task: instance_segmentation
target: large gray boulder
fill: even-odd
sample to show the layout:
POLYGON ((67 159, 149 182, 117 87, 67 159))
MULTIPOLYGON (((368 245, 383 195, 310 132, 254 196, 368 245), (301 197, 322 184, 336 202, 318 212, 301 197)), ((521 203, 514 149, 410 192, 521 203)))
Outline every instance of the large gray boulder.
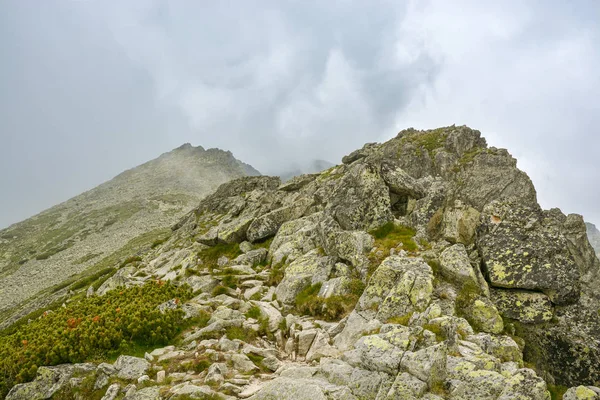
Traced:
POLYGON ((481 217, 481 224, 478 231, 477 246, 481 254, 491 285, 495 287, 540 291, 549 296, 553 303, 560 305, 576 303, 580 294, 579 271, 572 256, 568 251, 568 241, 556 226, 549 224, 541 210, 537 207, 525 206, 515 202, 503 202, 495 201, 486 206, 481 217))
POLYGON ((42 367, 38 368, 36 377, 32 382, 16 385, 11 389, 6 398, 8 400, 43 400, 52 398, 53 395, 64 387, 69 384, 71 378, 76 374, 80 376, 93 373, 97 367, 93 364, 65 364, 52 367, 42 367))

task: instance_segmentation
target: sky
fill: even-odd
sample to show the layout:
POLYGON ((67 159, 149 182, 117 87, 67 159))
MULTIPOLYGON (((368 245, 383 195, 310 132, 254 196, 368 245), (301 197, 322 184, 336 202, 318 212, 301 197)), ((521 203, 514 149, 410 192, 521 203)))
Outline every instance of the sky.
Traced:
POLYGON ((596 0, 535 0, 303 1, 99 0, 10 0, 0 1, 0 229, 80 193, 184 143, 226 149, 264 173, 277 173, 318 158, 339 164, 341 157, 368 142, 385 141, 407 127, 427 129, 456 124, 479 129, 492 146, 507 148, 533 180, 542 206, 582 214, 589 221, 600 223, 600 72, 600 2, 596 0))

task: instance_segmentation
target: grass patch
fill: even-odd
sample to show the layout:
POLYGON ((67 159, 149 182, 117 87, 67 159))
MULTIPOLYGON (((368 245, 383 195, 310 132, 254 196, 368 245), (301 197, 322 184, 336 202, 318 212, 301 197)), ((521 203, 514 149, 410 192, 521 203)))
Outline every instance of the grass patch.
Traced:
POLYGON ((250 329, 246 329, 241 327, 231 327, 226 329, 225 335, 229 340, 233 340, 237 339, 242 341, 246 343, 249 343, 253 341, 257 338, 257 332, 250 329))
POLYGON ((252 306, 249 311, 245 313, 246 318, 259 319, 261 315, 261 311, 259 307, 257 306, 252 306))
POLYGON ((319 283, 307 287, 298 294, 295 300, 296 309, 300 314, 313 316, 319 318, 329 321, 335 321, 340 319, 347 315, 353 310, 365 287, 364 283, 358 279, 352 279, 344 290, 349 293, 344 295, 334 295, 327 298, 317 296, 323 284, 319 283))
POLYGON ((270 238, 260 241, 253 243, 253 245, 255 249, 260 248, 264 248, 268 250, 269 250, 270 246, 274 239, 274 237, 270 237, 270 238))
POLYGON ((418 247, 416 243, 413 239, 416 233, 414 229, 406 226, 396 225, 392 222, 388 222, 382 226, 369 232, 375 238, 374 247, 377 249, 369 254, 370 266, 368 276, 371 276, 374 271, 384 259, 390 255, 390 250, 401 244, 402 249, 413 255, 418 252, 418 247))
POLYGON ((198 255, 201 259, 204 266, 208 268, 210 271, 218 267, 218 259, 224 256, 230 259, 233 259, 242 254, 237 243, 230 244, 218 244, 214 246, 201 250, 198 255))
POLYGON ((418 147, 418 151, 419 153, 424 149, 432 159, 433 158, 435 150, 444 147, 448 133, 446 128, 437 128, 437 129, 425 131, 417 131, 407 135, 402 138, 403 142, 407 143, 411 143, 418 147))
POLYGON ((228 294, 230 289, 225 286, 221 285, 218 285, 212 290, 211 295, 214 297, 224 294, 228 294))
POLYGON ((554 400, 561 400, 568 389, 569 388, 565 386, 557 385, 547 384, 547 388, 551 395, 551 399, 554 400))
POLYGON ((276 264, 271 266, 269 273, 269 277, 267 281, 266 280, 266 285, 271 286, 276 286, 283 280, 285 272, 285 268, 287 259, 287 255, 280 262, 276 264))
POLYGON ((386 321, 386 323, 393 324, 398 324, 406 326, 408 326, 410 319, 412 318, 413 312, 410 312, 404 315, 390 318, 386 321))

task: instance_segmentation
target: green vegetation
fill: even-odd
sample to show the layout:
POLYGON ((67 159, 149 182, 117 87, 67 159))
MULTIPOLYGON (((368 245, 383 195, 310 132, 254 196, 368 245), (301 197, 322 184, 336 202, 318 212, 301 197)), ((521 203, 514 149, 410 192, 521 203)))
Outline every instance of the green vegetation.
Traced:
POLYGON ((278 264, 271 265, 269 273, 269 278, 266 283, 266 285, 271 286, 276 286, 283 280, 285 272, 285 266, 287 259, 287 255, 278 264))
POLYGON ((398 324, 407 326, 411 318, 412 318, 413 312, 410 312, 404 315, 390 318, 386 321, 386 323, 393 324, 398 324))
POLYGON ((104 360, 114 355, 135 349, 166 344, 184 329, 182 309, 170 310, 162 313, 156 309, 159 304, 174 298, 184 301, 193 296, 188 287, 176 287, 168 282, 150 282, 143 286, 111 291, 102 297, 84 298, 77 302, 73 302, 50 313, 45 313, 38 319, 3 334, 0 344, 0 397, 6 394, 9 388, 16 384, 28 381, 35 376, 38 366, 82 362, 90 360, 104 360))
POLYGON ((90 253, 80 258, 73 263, 77 265, 82 264, 83 264, 97 257, 102 255, 102 253, 90 253))
POLYGON ((561 400, 568 389, 566 386, 547 384, 548 391, 550 392, 552 400, 561 400))
POLYGON ((415 230, 409 227, 400 225, 395 225, 392 221, 382 226, 369 232, 375 239, 374 247, 376 248, 376 251, 369 253, 370 267, 368 275, 370 276, 383 260, 390 255, 390 250, 401 244, 403 249, 409 253, 415 254, 418 250, 418 247, 413 238, 416 234, 415 230))
POLYGON ((270 246, 274 239, 274 237, 270 237, 270 238, 259 241, 254 243, 254 248, 264 248, 268 250, 269 250, 270 246))
POLYGON ((261 315, 261 311, 259 307, 257 306, 252 306, 249 311, 245 313, 246 318, 259 319, 261 315))
POLYGON ((423 132, 418 131, 408 134, 401 139, 406 143, 411 143, 418 147, 419 154, 421 153, 421 149, 425 149, 431 158, 433 158, 435 150, 444 147, 448 133, 447 132, 447 128, 439 128, 423 132))
POLYGON ((214 269, 218 268, 218 259, 224 256, 230 259, 233 259, 242 254, 241 250, 239 248, 239 244, 235 243, 230 244, 218 244, 200 251, 198 255, 201 259, 204 266, 208 268, 210 272, 214 269))
POLYGON ((352 279, 346 286, 344 291, 348 293, 344 295, 334 295, 327 298, 318 297, 322 284, 318 283, 307 287, 298 294, 295 300, 296 309, 300 314, 309 315, 329 321, 333 321, 338 320, 349 314, 353 310, 365 287, 364 283, 359 279, 352 279))

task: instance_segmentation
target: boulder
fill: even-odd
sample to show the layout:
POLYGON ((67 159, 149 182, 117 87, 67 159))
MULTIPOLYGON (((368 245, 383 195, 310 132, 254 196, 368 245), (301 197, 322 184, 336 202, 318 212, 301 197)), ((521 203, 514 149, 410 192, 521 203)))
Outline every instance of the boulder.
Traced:
POLYGON ((568 251, 568 241, 555 226, 546 219, 539 207, 528 207, 518 203, 495 201, 485 207, 481 217, 481 224, 478 230, 477 246, 484 262, 490 283, 495 287, 541 291, 548 295, 553 303, 560 305, 575 303, 579 299, 580 287, 579 280, 580 274, 572 256, 568 251))
POLYGON ((276 289, 277 300, 287 304, 293 304, 298 294, 305 288, 313 284, 325 282, 329 277, 335 263, 335 257, 322 256, 318 249, 314 249, 303 256, 294 261, 285 268, 285 274, 283 279, 276 289))
POLYGON ((598 388, 582 386, 574 387, 568 389, 563 396, 563 400, 596 400, 600 399, 600 389, 598 388))
POLYGON ((551 321, 553 316, 553 306, 548 296, 542 293, 516 290, 512 290, 492 289, 491 296, 500 313, 506 318, 514 319, 527 324, 537 324, 551 321))
POLYGON ((461 285, 468 284, 474 287, 478 287, 479 285, 478 279, 470 261, 469 257, 463 244, 456 244, 445 249, 440 256, 440 272, 443 276, 451 281, 461 285))
POLYGON ((10 391, 5 399, 10 400, 38 400, 49 399, 57 392, 70 383, 70 379, 76 374, 79 376, 92 373, 96 370, 96 366, 92 364, 65 364, 52 367, 39 367, 35 378, 32 382, 15 385, 10 391))
POLYGON ((133 380, 137 380, 140 376, 145 375, 150 367, 150 363, 145 359, 131 356, 123 355, 119 356, 113 366, 118 370, 117 375, 120 379, 133 380))

